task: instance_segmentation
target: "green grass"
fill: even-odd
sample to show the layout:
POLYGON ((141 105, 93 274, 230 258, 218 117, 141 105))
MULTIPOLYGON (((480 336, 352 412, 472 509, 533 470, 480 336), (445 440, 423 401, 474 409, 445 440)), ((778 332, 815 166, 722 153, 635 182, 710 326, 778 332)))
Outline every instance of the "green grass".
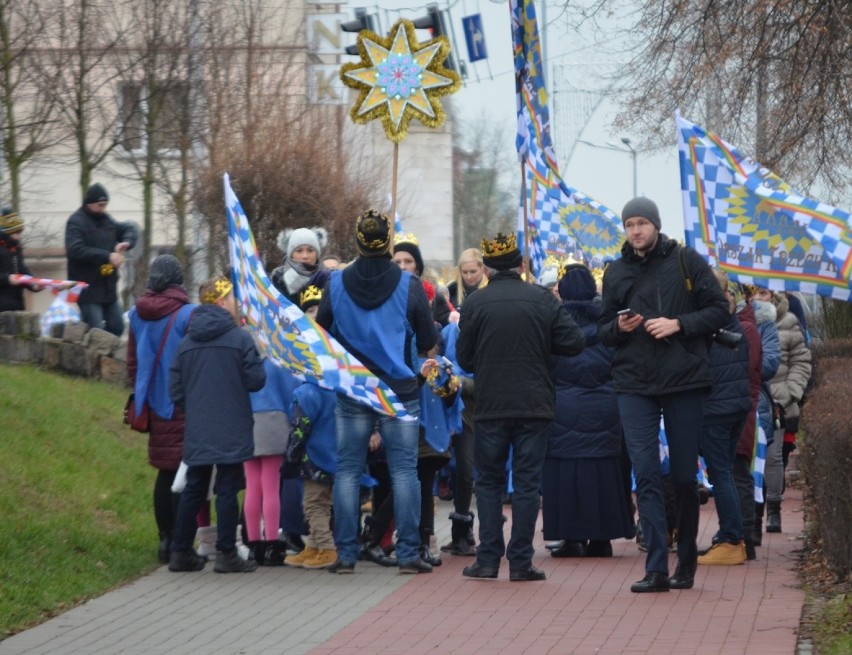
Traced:
POLYGON ((816 652, 822 655, 849 655, 852 651, 852 597, 847 593, 840 593, 826 598, 816 618, 813 629, 813 635, 816 652))
POLYGON ((156 568, 157 533, 152 506, 154 471, 147 463, 147 437, 130 431, 120 420, 128 390, 120 386, 48 373, 31 367, 0 365, 0 602, 0 638, 10 635, 156 568))

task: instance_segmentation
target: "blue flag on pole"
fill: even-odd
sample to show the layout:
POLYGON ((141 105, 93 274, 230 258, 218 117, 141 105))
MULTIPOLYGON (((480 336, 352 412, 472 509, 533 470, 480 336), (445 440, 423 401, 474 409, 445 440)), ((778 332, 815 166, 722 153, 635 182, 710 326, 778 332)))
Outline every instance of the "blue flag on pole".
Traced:
POLYGON ((676 118, 678 137, 686 242, 704 256, 710 264, 727 272, 732 279, 777 290, 800 291, 850 301, 852 297, 852 235, 849 212, 799 194, 774 173, 753 159, 745 157, 732 145, 682 117, 677 113, 676 118))
POLYGON ((510 0, 515 68, 518 127, 516 146, 525 177, 526 198, 521 197, 518 222, 519 242, 524 243, 523 231, 529 231, 531 271, 537 276, 544 261, 548 256, 563 258, 572 253, 576 259, 587 261, 618 257, 623 240, 622 222, 618 216, 602 204, 566 184, 559 174, 552 141, 542 58, 533 0, 510 0), (527 205, 527 225, 523 224, 525 201, 527 205))

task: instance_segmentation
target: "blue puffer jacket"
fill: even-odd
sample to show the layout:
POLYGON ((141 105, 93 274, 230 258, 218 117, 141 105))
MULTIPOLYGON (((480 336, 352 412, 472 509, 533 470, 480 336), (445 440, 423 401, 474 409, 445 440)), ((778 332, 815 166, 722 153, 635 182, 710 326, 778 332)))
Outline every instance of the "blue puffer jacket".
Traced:
POLYGON ((174 403, 186 412, 183 460, 190 466, 240 463, 253 458, 254 452, 253 428, 253 413, 249 393, 260 389, 265 385, 266 376, 261 358, 249 333, 239 329, 227 311, 215 305, 202 305, 193 312, 186 335, 181 342, 170 370, 169 392, 174 403))
POLYGON ((556 386, 556 404, 554 420, 549 431, 547 457, 554 459, 611 457, 620 455, 621 424, 616 395, 613 387, 610 370, 615 351, 601 343, 597 336, 597 324, 601 311, 600 298, 588 301, 568 301, 563 304, 586 337, 586 348, 578 355, 571 357, 553 357, 556 386))
POLYGON ((729 332, 739 334, 741 339, 735 348, 730 348, 713 341, 710 350, 712 385, 709 395, 704 399, 703 420, 705 424, 735 423, 744 419, 751 410, 751 389, 748 373, 749 359, 748 343, 742 326, 738 318, 734 314, 724 328, 729 332))

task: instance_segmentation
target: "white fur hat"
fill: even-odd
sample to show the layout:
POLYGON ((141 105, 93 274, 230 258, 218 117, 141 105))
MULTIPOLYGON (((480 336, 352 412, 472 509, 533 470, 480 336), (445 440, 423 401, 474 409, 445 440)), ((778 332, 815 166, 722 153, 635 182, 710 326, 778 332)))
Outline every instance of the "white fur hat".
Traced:
POLYGON ((279 233, 277 243, 281 251, 285 253, 287 260, 291 257, 296 248, 300 246, 308 246, 314 249, 319 257, 327 243, 328 238, 326 229, 321 227, 315 227, 311 228, 306 228, 288 229, 279 233))

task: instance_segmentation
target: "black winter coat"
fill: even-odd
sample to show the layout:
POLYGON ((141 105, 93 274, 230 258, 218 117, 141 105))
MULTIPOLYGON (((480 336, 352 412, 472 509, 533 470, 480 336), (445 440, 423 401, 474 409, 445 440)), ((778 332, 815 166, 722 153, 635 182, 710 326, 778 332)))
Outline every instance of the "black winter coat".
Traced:
POLYGON ((603 307, 598 329, 599 336, 603 344, 617 348, 612 370, 615 391, 645 395, 657 395, 710 387, 711 383, 708 352, 710 336, 727 323, 729 315, 727 302, 711 269, 699 254, 687 246, 680 257, 681 245, 659 233, 657 244, 643 259, 626 242, 622 249, 622 257, 608 265, 603 280, 603 307), (628 307, 648 319, 661 317, 678 319, 682 328, 680 332, 665 339, 654 339, 641 326, 632 333, 619 333, 617 327, 617 312, 628 307), (687 287, 687 275, 693 286, 691 293, 687 287))
POLYGON ((16 274, 32 275, 31 271, 24 262, 23 250, 19 241, 14 237, 0 231, 0 312, 11 311, 21 311, 25 310, 23 290, 28 287, 20 285, 11 285, 8 280, 9 275, 16 274))
POLYGON ((550 355, 572 356, 582 352, 585 342, 583 334, 560 302, 545 288, 524 282, 515 271, 501 271, 489 280, 489 284, 467 298, 461 312, 456 350, 457 360, 461 367, 476 377, 474 416, 476 420, 519 418, 554 419, 555 385, 550 355))
POLYGON ((616 457, 620 454, 622 429, 616 394, 613 388, 611 376, 611 366, 615 351, 599 342, 597 335, 597 323, 601 310, 600 298, 585 301, 566 301, 564 305, 583 333, 586 339, 586 347, 581 353, 573 357, 554 357, 554 371, 556 383, 556 404, 554 420, 549 432, 547 454, 550 459, 590 458, 616 457))
POLYGON ((215 305, 202 305, 193 311, 186 335, 182 340, 170 371, 169 393, 172 401, 185 412, 184 452, 183 459, 190 466, 242 463, 254 457, 253 425, 253 413, 249 393, 260 389, 265 385, 266 377, 261 358, 249 333, 238 328, 230 314, 222 308, 215 305))
POLYGON ((82 206, 70 216, 66 224, 65 237, 65 246, 68 263, 68 276, 69 280, 84 281, 89 285, 80 295, 79 302, 106 304, 114 302, 117 298, 116 289, 119 276, 117 269, 106 272, 101 267, 109 262, 109 258, 117 243, 128 242, 131 248, 135 245, 138 235, 135 226, 116 222, 108 213, 96 214, 82 206))
POLYGON ((712 385, 709 395, 705 398, 703 413, 705 424, 732 423, 745 419, 751 410, 751 385, 749 379, 749 352, 748 341, 745 337, 745 331, 735 314, 723 328, 727 331, 740 334, 741 338, 736 348, 732 349, 714 341, 710 349, 710 358, 712 385))

